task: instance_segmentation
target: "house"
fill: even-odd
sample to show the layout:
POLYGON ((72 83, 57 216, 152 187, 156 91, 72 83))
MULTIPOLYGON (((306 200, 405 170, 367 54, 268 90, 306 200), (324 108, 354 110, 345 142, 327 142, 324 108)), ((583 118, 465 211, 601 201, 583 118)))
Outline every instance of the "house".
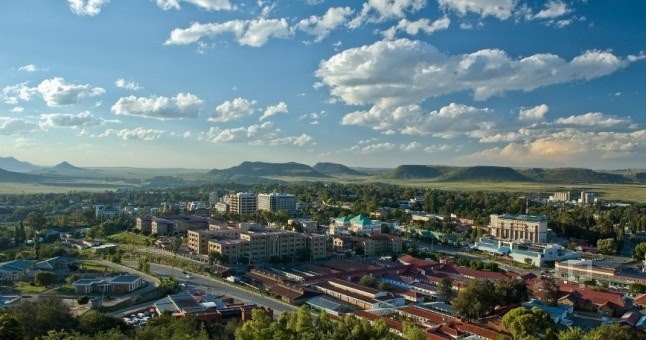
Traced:
POLYGON ((537 308, 542 310, 548 313, 552 319, 556 324, 560 323, 562 320, 566 320, 568 315, 573 310, 559 306, 550 306, 542 304, 539 300, 534 300, 530 301, 522 304, 527 309, 537 308))
POLYGON ((143 286, 144 286, 145 282, 141 276, 137 275, 120 275, 110 280, 112 287, 113 292, 118 294, 122 294, 131 292, 143 286))
POLYGON ((145 282, 139 275, 120 275, 110 279, 81 279, 73 283, 76 293, 84 294, 97 293, 113 293, 122 294, 129 293, 144 286, 145 282))
POLYGON ((620 324, 626 324, 631 326, 632 327, 637 327, 640 321, 640 320, 645 316, 640 313, 635 311, 629 311, 622 315, 622 316, 619 321, 620 324))
POLYGON ((38 262, 32 267, 36 271, 50 271, 55 274, 58 279, 63 278, 69 275, 72 268, 71 267, 75 265, 76 259, 71 257, 56 257, 38 262))
POLYGON ((259 309, 266 313, 269 318, 273 320, 273 309, 259 306, 253 303, 234 303, 232 298, 221 295, 216 296, 208 294, 190 294, 182 293, 168 296, 155 302, 153 305, 155 311, 159 316, 164 312, 171 312, 173 317, 179 318, 191 315, 200 320, 207 322, 226 323, 232 320, 240 320, 245 321, 251 319, 252 310, 259 309))
POLYGON ((28 276, 28 272, 32 267, 34 261, 26 260, 16 260, 0 263, 0 281, 16 281, 24 279, 28 276))
POLYGON ((392 293, 379 290, 344 280, 334 278, 322 283, 317 284, 313 287, 329 296, 367 310, 383 308, 391 308, 395 306, 403 306, 406 300, 402 297, 395 297, 392 293))

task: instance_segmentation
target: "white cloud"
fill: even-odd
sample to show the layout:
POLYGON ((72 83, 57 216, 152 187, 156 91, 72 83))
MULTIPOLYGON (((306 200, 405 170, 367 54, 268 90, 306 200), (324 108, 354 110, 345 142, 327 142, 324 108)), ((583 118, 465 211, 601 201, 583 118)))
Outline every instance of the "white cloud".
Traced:
POLYGON ((82 98, 91 97, 102 95, 106 91, 102 88, 98 87, 93 87, 88 84, 82 85, 70 84, 66 83, 64 79, 59 77, 44 80, 37 86, 37 90, 48 106, 63 106, 78 103, 82 98))
POLYGON ((164 44, 167 45, 185 45, 197 42, 204 37, 214 38, 224 33, 233 33, 240 45, 246 45, 254 47, 259 47, 265 44, 270 37, 281 38, 286 38, 292 35, 286 19, 271 19, 259 18, 252 20, 234 20, 221 23, 209 23, 205 24, 195 23, 184 29, 178 28, 172 30, 170 36, 164 44))
POLYGON ((385 142, 386 143, 372 144, 361 144, 353 146, 350 150, 360 154, 365 154, 377 152, 381 152, 388 151, 393 149, 397 146, 391 143, 385 142))
POLYGON ((25 101, 30 101, 33 96, 37 93, 37 89, 34 87, 28 87, 28 82, 24 82, 19 84, 7 86, 3 88, 2 93, 2 100, 7 104, 12 105, 16 105, 20 100, 25 101))
POLYGON ((266 108, 263 114, 259 119, 261 121, 277 114, 282 113, 288 113, 288 109, 286 103, 280 101, 277 105, 269 106, 266 108))
POLYGON ((436 145, 431 145, 424 148, 424 151, 428 153, 444 152, 454 150, 454 147, 450 145, 446 144, 434 144, 436 145))
POLYGON ((95 16, 99 14, 101 10, 102 6, 103 6, 109 2, 109 0, 68 0, 68 2, 70 9, 75 15, 86 16, 95 16))
POLYGON ((41 128, 55 127, 83 128, 101 125, 107 122, 103 119, 95 117, 90 111, 85 111, 74 115, 76 114, 65 114, 61 113, 45 114, 40 114, 40 122, 39 124, 41 128))
POLYGON ((232 5, 229 0, 154 0, 158 6, 164 10, 175 9, 177 10, 181 8, 180 2, 190 3, 200 8, 205 9, 210 11, 225 10, 232 10, 236 7, 232 5))
POLYGON ((312 143, 313 138, 309 135, 304 133, 299 136, 291 136, 279 138, 274 139, 269 141, 268 144, 273 146, 278 145, 287 145, 304 146, 312 143))
POLYGON ((35 123, 24 119, 18 118, 4 117, 0 117, 0 135, 6 136, 13 135, 18 135, 31 132, 38 130, 38 125, 35 123))
POLYGON ((473 13, 482 16, 480 17, 492 16, 502 20, 508 19, 512 14, 516 6, 516 0, 437 0, 440 6, 445 9, 455 11, 462 15, 469 13, 473 13))
POLYGON ((546 112, 548 112, 549 108, 546 104, 542 104, 531 108, 524 108, 520 110, 518 120, 525 122, 540 122, 544 121, 546 112))
POLYGON ((400 145, 400 149, 405 152, 408 152, 415 151, 421 148, 422 146, 422 144, 416 141, 414 141, 408 144, 404 144, 400 145))
POLYGON ((214 122, 226 122, 239 120, 245 117, 253 115, 255 112, 255 107, 256 101, 238 97, 231 101, 226 101, 216 107, 214 111, 210 115, 209 121, 214 122))
POLYGON ((449 26, 451 21, 448 17, 444 17, 432 22, 427 18, 423 18, 416 21, 410 21, 406 19, 401 19, 398 24, 383 32, 383 35, 388 39, 393 39, 397 31, 398 32, 403 32, 413 36, 421 32, 429 35, 435 32, 447 29, 449 26))
POLYGON ((11 109, 12 114, 13 113, 20 113, 24 111, 24 108, 20 106, 17 106, 11 109))
POLYGON ((571 8, 568 8, 566 4, 560 1, 550 1, 545 4, 545 9, 541 10, 537 14, 533 16, 533 19, 552 19, 560 17, 571 12, 571 8))
POLYGON ((151 141, 159 139, 166 133, 162 130, 150 129, 139 127, 134 129, 123 129, 119 130, 115 129, 108 129, 98 137, 103 137, 116 136, 124 140, 136 140, 151 141))
POLYGON ((29 65, 25 65, 18 68, 18 71, 26 72, 30 73, 39 71, 40 70, 36 65, 32 64, 27 64, 29 65))
POLYGON ((128 81, 122 78, 118 78, 114 83, 116 87, 136 91, 142 89, 142 87, 137 83, 133 81, 128 81))
POLYGON ((14 147, 17 149, 28 149, 32 148, 36 146, 33 139, 29 138, 21 137, 19 137, 15 139, 14 143, 14 147))
POLYGON ((118 115, 126 115, 160 119, 162 120, 171 119, 196 118, 204 102, 193 94, 187 93, 179 93, 174 97, 170 98, 162 96, 154 97, 140 97, 130 96, 121 98, 111 107, 111 111, 118 115))
POLYGON ((321 81, 317 86, 328 85, 332 95, 343 100, 346 104, 377 104, 383 107, 390 107, 418 103, 428 98, 461 91, 472 91, 476 100, 483 100, 495 95, 517 90, 530 91, 540 87, 578 80, 588 80, 608 75, 629 64, 628 60, 620 58, 608 51, 587 51, 569 61, 553 54, 537 54, 526 57, 515 59, 507 55, 504 51, 488 49, 462 55, 446 55, 425 42, 401 39, 392 41, 380 41, 373 44, 345 50, 320 63, 316 75, 321 81))
POLYGON ((315 37, 315 41, 319 42, 329 35, 331 31, 347 22, 348 18, 354 11, 348 7, 330 7, 323 16, 310 16, 309 18, 301 20, 296 27, 306 33, 315 37))
POLYGON ((275 139, 278 130, 274 128, 274 124, 270 122, 265 122, 261 124, 256 124, 246 127, 231 128, 223 130, 217 127, 212 127, 206 135, 205 138, 214 143, 224 143, 247 142, 251 144, 258 145, 270 140, 275 139))
POLYGON ((406 13, 415 13, 424 7, 427 2, 424 0, 369 0, 363 4, 361 12, 347 24, 352 29, 360 27, 365 22, 382 22, 391 19, 400 19, 406 17, 406 13))
POLYGON ((452 103, 436 111, 426 112, 418 105, 401 106, 394 108, 383 108, 376 105, 367 111, 356 111, 343 116, 341 125, 353 125, 366 126, 375 130, 384 131, 393 129, 407 135, 432 135, 437 137, 450 138, 475 130, 490 129, 496 125, 493 110, 486 108, 482 109, 460 104, 452 103))
POLYGON ((605 115, 599 112, 595 112, 591 113, 587 113, 582 115, 573 115, 568 117, 560 118, 555 121, 556 124, 576 126, 585 127, 611 127, 621 125, 629 125, 631 121, 630 117, 614 117, 605 115))

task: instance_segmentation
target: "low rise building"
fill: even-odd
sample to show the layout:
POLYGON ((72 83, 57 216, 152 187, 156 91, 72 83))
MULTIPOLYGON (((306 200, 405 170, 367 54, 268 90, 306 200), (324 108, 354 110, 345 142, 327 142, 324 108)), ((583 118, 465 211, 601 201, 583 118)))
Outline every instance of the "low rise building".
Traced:
POLYGON ((588 280, 595 280, 605 282, 612 286, 619 286, 626 287, 633 283, 646 285, 646 273, 640 272, 634 269, 615 262, 599 260, 569 260, 555 263, 555 269, 558 275, 568 280, 582 282, 588 280))
POLYGON ((131 292, 144 286, 145 282, 139 275, 120 275, 110 279, 80 279, 73 283, 76 293, 82 294, 99 293, 112 293, 123 294, 131 292))
POLYGON ((572 259, 581 258, 578 254, 567 250, 557 244, 537 244, 529 246, 528 245, 514 242, 507 242, 483 237, 475 243, 472 249, 482 251, 493 255, 504 256, 512 259, 517 262, 524 263, 529 263, 539 267, 545 266, 547 263, 572 259))
POLYGON ((170 312, 173 317, 180 318, 190 315, 204 322, 225 323, 234 320, 239 320, 244 321, 251 320, 252 310, 259 309, 266 313, 270 320, 273 319, 273 310, 269 308, 259 306, 253 303, 235 303, 233 299, 222 295, 217 296, 205 294, 180 294, 170 295, 155 302, 153 306, 156 313, 160 315, 165 312, 170 312))

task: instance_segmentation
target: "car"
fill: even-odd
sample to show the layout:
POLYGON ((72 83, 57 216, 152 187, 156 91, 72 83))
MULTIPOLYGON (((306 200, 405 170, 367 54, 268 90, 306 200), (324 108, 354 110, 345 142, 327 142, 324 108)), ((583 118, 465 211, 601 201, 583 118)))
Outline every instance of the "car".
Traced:
POLYGON ((143 322, 140 322, 138 326, 141 328, 143 328, 147 325, 146 321, 141 321, 143 322))
POLYGON ((180 283, 179 285, 182 287, 186 287, 187 286, 186 283, 180 283))
POLYGON ((141 313, 141 312, 137 314, 137 316, 139 319, 143 319, 145 317, 144 313, 141 313))
POLYGON ((123 319, 124 322, 129 323, 127 322, 132 322, 132 320, 130 319, 131 318, 125 317, 123 319))

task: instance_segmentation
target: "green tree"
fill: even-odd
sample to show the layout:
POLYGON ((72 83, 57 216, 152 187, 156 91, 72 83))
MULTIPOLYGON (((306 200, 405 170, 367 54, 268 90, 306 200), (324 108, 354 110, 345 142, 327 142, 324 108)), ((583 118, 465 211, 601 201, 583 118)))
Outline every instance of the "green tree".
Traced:
POLYGON ((498 304, 503 306, 507 305, 520 303, 528 300, 529 297, 527 287, 524 281, 511 278, 507 279, 499 280, 495 283, 495 292, 498 297, 498 304))
POLYGON ((23 334, 22 330, 21 325, 17 319, 6 311, 0 314, 0 339, 19 339, 23 338, 23 334))
POLYGON ((611 255, 612 255, 616 254, 617 246, 616 247, 616 242, 614 238, 609 238, 605 239, 599 239, 597 242, 597 251, 602 254, 611 255))
POLYGON ((12 315, 20 322, 25 339, 32 339, 46 335, 49 330, 54 330, 75 329, 78 323, 77 319, 72 316, 70 312, 69 307, 58 298, 41 295, 37 301, 25 301, 21 304, 12 310, 12 315))
POLYGON ((146 256, 142 257, 141 257, 138 262, 138 267, 139 271, 146 273, 149 273, 150 271, 150 263, 148 257, 144 257, 146 256))
POLYGON ((522 307, 518 307, 507 312, 502 319, 502 324, 511 332, 515 339, 533 339, 537 338, 550 339, 556 339, 556 326, 549 313, 535 307, 531 309, 532 310, 522 307))
POLYGON ((646 242, 641 242, 634 247, 633 252, 633 257, 638 260, 643 260, 645 259, 646 251, 646 242))
POLYGON ((426 338, 425 334, 414 324, 410 322, 406 321, 404 321, 403 326, 403 330, 404 338, 407 340, 425 340, 426 338))
POLYGON ((453 300, 455 296, 455 292, 453 288, 453 281, 449 278, 441 278, 438 288, 439 297, 443 300, 448 302, 449 301, 453 300))
POLYGON ((641 340, 646 339, 646 335, 640 332, 635 331, 629 326, 625 325, 621 325, 617 323, 613 323, 610 325, 602 325, 598 327, 592 329, 588 332, 584 338, 584 340, 603 340, 607 339, 618 340, 641 340))
POLYGON ((47 220, 43 215, 42 213, 38 212, 30 212, 27 216, 23 222, 31 231, 31 232, 35 232, 40 230, 47 226, 47 220))
POLYGON ((84 305, 88 303, 89 301, 89 297, 87 296, 82 296, 77 299, 77 303, 80 305, 84 305))
POLYGON ((34 238, 34 253, 35 257, 37 260, 40 259, 42 246, 41 247, 40 239, 38 235, 35 235, 34 238))
POLYGON ((111 315, 92 310, 84 314, 79 319, 78 331, 84 334, 93 336, 101 332, 106 332, 113 329, 117 329, 121 332, 125 332, 129 328, 122 319, 113 317, 111 315))
POLYGON ((254 309, 252 312, 252 319, 244 323, 242 327, 238 328, 235 333, 235 338, 239 340, 272 339, 273 333, 270 327, 272 322, 271 320, 265 312, 259 309, 254 309))
POLYGON ((581 328, 575 327, 568 327, 567 329, 561 330, 558 332, 557 337, 558 340, 582 340, 585 338, 586 334, 581 328))
POLYGON ((631 283, 629 286, 630 293, 631 292, 637 294, 641 294, 646 293, 646 285, 644 285, 637 283, 631 283))
POLYGON ((376 280, 373 276, 369 275, 363 275, 359 281, 359 284, 370 287, 374 287, 376 284, 376 280))
POLYGON ((457 296, 452 302, 453 308, 458 315, 468 320, 474 320, 482 317, 493 311, 498 301, 495 292, 494 284, 488 280, 471 280, 464 285, 460 290, 457 296))
POLYGON ((54 273, 52 272, 46 271, 43 271, 36 273, 34 280, 34 281, 37 286, 43 286, 47 287, 56 283, 57 279, 54 273))

